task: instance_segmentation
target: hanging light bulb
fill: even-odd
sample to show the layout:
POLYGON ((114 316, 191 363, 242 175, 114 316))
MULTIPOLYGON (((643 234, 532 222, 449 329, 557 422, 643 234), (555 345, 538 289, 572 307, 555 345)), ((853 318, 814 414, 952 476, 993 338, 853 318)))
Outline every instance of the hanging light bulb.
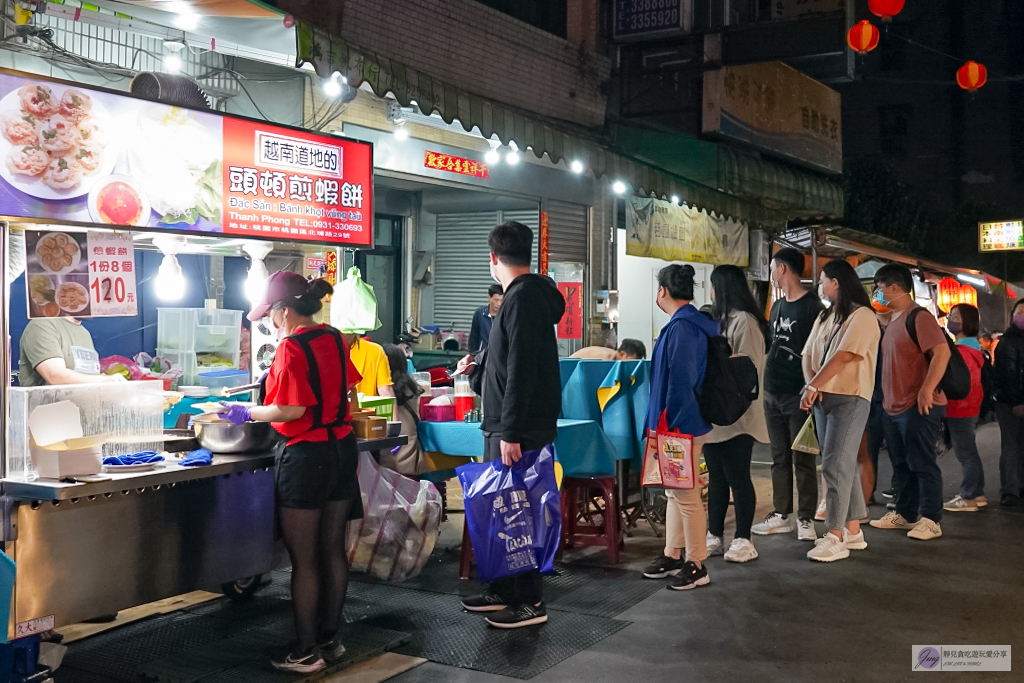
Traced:
POLYGON ((249 255, 251 262, 245 284, 245 293, 248 300, 254 304, 262 302, 267 286, 269 274, 264 262, 265 257, 273 250, 273 244, 268 242, 254 242, 245 242, 242 248, 249 255))
POLYGON ((324 81, 322 88, 325 95, 330 98, 335 98, 341 95, 342 89, 340 81, 338 77, 338 72, 334 72, 336 73, 330 78, 324 81))
POLYGON ((187 288, 186 281, 176 255, 187 243, 186 237, 178 235, 159 235, 153 238, 154 245, 159 249, 164 256, 155 279, 154 284, 158 298, 169 301, 176 301, 181 299, 187 288))
POLYGON ((164 56, 163 61, 164 68, 170 73, 176 73, 180 71, 182 64, 181 58, 174 54, 169 54, 164 56))
POLYGON ((570 165, 571 170, 573 173, 580 174, 585 170, 585 168, 582 162, 578 160, 573 160, 570 165))
POLYGON ((404 125, 399 125, 394 131, 394 137, 396 141, 403 142, 409 138, 409 132, 404 125))

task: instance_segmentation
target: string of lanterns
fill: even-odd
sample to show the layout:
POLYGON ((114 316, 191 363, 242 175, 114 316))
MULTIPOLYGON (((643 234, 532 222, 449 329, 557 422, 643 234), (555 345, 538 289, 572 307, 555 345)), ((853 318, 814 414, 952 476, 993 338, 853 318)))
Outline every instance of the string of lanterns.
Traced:
MULTIPOLYGON (((877 48, 879 44, 881 35, 879 29, 867 20, 862 20, 852 27, 847 34, 847 45, 858 54, 863 56, 877 48)), ((985 66, 974 61, 968 61, 956 71, 956 81, 959 87, 966 91, 973 93, 986 84, 987 80, 987 70, 985 66)), ((890 23, 895 15, 899 14, 904 8, 906 0, 869 0, 868 5, 870 11, 884 23, 890 23)))
POLYGON ((969 284, 960 282, 954 278, 946 277, 941 280, 938 285, 938 294, 936 304, 938 309, 947 313, 951 310, 953 306, 960 304, 968 304, 977 307, 977 290, 969 284))

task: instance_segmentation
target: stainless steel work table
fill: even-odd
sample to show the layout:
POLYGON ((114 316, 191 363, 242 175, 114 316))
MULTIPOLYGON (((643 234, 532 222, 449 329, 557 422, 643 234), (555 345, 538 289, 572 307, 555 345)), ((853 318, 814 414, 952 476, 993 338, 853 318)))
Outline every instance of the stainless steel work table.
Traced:
MULTIPOLYGON (((9 632, 13 636, 17 624, 39 619, 55 627, 199 589, 214 590, 235 580, 266 573, 274 568, 275 546, 274 519, 274 455, 268 452, 244 455, 214 455, 213 465, 183 468, 170 458, 152 472, 112 474, 110 480, 90 483, 67 483, 54 480, 2 481, 4 551, 16 561, 17 573, 9 632)), ((359 441, 360 451, 387 450, 408 442, 406 437, 359 441)))

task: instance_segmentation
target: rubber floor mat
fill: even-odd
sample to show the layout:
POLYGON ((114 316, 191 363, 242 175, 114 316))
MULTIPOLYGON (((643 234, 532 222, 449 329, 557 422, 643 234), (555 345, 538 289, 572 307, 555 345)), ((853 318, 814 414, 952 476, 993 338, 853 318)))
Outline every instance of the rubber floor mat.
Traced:
MULTIPOLYGON (((555 565, 556 575, 544 577, 544 595, 546 604, 549 609, 613 618, 665 587, 663 582, 644 579, 641 573, 617 568, 567 563, 560 563, 555 565)), ((398 584, 387 584, 365 574, 353 574, 353 582, 387 585, 405 589, 455 595, 471 595, 483 589, 476 580, 463 580, 458 577, 459 546, 437 549, 416 577, 398 584)))
POLYGON ((426 658, 431 661, 456 667, 522 679, 528 679, 593 645, 627 626, 630 622, 584 614, 549 610, 549 622, 540 626, 513 630, 494 629, 487 626, 482 615, 464 612, 457 597, 449 594, 403 589, 366 583, 352 583, 345 611, 347 620, 359 620, 353 626, 368 625, 411 633, 411 642, 396 649, 397 653, 426 658))

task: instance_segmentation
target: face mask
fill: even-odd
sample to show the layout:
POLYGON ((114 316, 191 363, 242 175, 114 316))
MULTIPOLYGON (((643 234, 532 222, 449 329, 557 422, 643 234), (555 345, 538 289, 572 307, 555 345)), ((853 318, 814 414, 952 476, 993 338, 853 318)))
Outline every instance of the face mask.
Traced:
POLYGON ((273 330, 275 338, 279 343, 285 335, 284 332, 284 328, 280 327, 276 324, 274 315, 275 311, 272 311, 268 317, 269 323, 270 328, 273 330))
POLYGON ((501 283, 495 272, 495 267, 493 263, 490 263, 489 266, 490 274, 495 283, 501 284, 501 283))
POLYGON ((963 328, 961 322, 947 321, 947 329, 949 333, 955 336, 960 334, 963 328))
POLYGON ((874 301, 876 301, 882 306, 887 308, 891 306, 891 302, 885 298, 883 293, 881 289, 879 289, 874 291, 873 297, 874 301))
POLYGON ((1024 329, 1024 315, 1016 314, 1013 317, 1013 324, 1020 329, 1024 329))
POLYGON ((824 293, 824 287, 823 283, 819 283, 818 289, 817 291, 819 298, 823 299, 823 300, 831 302, 830 298, 824 293))

